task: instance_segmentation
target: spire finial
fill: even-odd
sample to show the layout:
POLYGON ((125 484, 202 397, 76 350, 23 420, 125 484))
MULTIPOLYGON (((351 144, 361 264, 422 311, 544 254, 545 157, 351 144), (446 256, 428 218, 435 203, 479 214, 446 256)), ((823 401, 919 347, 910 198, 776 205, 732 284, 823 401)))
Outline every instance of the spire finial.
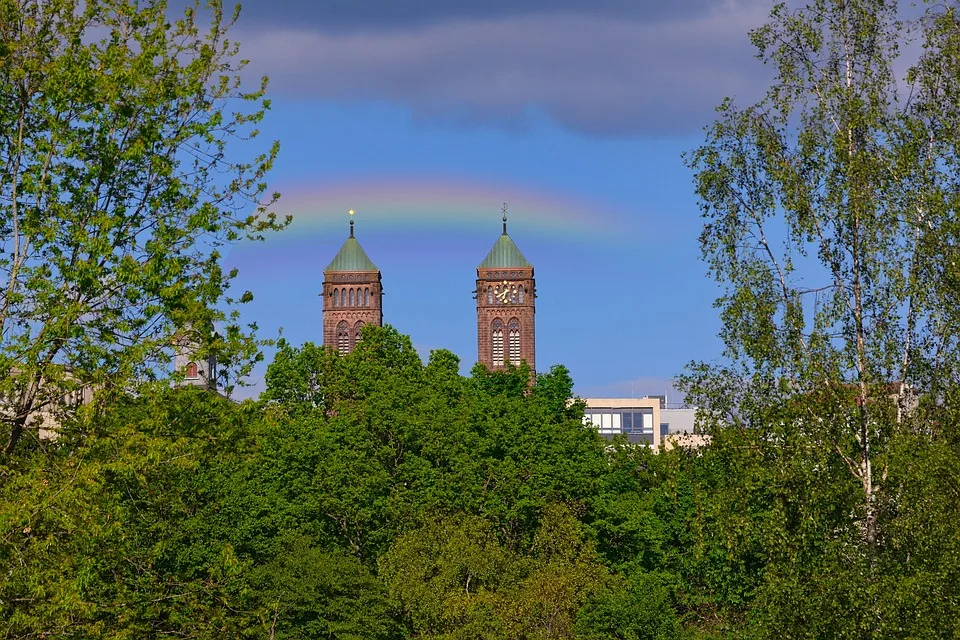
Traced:
POLYGON ((355 213, 356 212, 352 209, 351 208, 348 212, 350 217, 350 223, 349 221, 350 229, 350 238, 354 237, 354 221, 353 217, 355 213))
POLYGON ((502 217, 503 225, 503 234, 506 235, 507 233, 507 215, 508 207, 507 203, 503 203, 502 207, 503 219, 502 217))

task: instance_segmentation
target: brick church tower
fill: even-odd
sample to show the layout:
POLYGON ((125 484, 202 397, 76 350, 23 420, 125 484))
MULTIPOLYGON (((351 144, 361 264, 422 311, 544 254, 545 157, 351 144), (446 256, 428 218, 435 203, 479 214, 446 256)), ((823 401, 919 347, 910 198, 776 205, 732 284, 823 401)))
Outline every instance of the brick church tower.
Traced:
POLYGON ((477 290, 478 361, 491 370, 503 369, 507 364, 519 365, 524 360, 535 371, 535 285, 533 264, 529 263, 507 233, 507 209, 504 203, 503 214, 503 233, 477 269, 477 290))
POLYGON ((350 235, 324 272, 323 293, 323 343, 343 354, 351 352, 360 338, 360 330, 366 324, 383 326, 381 273, 364 251, 354 236, 354 211, 350 210, 350 235))

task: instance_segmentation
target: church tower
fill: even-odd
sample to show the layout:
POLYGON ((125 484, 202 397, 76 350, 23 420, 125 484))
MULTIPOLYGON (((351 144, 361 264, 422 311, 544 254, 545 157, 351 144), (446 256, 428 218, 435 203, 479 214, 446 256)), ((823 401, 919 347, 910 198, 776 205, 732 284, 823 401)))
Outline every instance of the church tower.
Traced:
POLYGON ((501 369, 510 364, 519 365, 523 360, 535 370, 535 285, 533 265, 527 260, 507 233, 507 205, 503 204, 503 232, 486 257, 477 268, 477 289, 478 361, 491 370, 501 369))
MULTIPOLYGON (((173 338, 174 354, 174 369, 183 374, 183 379, 177 382, 178 387, 194 386, 217 390, 217 361, 212 355, 204 357, 200 355, 199 337, 193 330, 187 329, 178 332, 173 338)), ((214 334, 214 338, 220 337, 214 334)))
POLYGON ((364 251, 354 236, 354 211, 350 210, 349 237, 324 272, 323 293, 323 343, 343 354, 351 352, 359 341, 361 329, 366 323, 382 327, 382 296, 381 273, 364 251))

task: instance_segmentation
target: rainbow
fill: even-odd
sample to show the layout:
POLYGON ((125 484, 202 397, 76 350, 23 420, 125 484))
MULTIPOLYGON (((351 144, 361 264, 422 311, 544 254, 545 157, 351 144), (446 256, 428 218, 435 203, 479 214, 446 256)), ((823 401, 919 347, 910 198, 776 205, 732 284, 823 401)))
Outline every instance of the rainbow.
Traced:
POLYGON ((292 231, 279 236, 296 237, 339 229, 346 226, 348 209, 356 210, 357 224, 366 229, 397 231, 419 231, 426 227, 440 231, 499 230, 502 203, 507 203, 510 228, 564 239, 609 233, 609 225, 626 216, 612 208, 567 194, 497 183, 451 179, 427 179, 412 177, 367 177, 326 182, 277 185, 282 197, 272 209, 279 215, 293 215, 292 231))

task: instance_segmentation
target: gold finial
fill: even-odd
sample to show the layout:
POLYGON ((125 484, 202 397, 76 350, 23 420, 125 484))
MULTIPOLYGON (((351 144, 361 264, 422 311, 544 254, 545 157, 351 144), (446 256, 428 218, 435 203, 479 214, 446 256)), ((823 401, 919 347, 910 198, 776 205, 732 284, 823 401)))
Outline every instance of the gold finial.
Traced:
POLYGON ((506 227, 507 219, 507 213, 508 207, 507 203, 503 203, 502 207, 503 219, 502 217, 503 225, 503 234, 506 235, 507 233, 506 227))
POLYGON ((350 229, 350 237, 354 237, 354 221, 353 217, 355 213, 356 212, 352 209, 351 208, 348 212, 350 217, 350 223, 349 221, 350 229))

